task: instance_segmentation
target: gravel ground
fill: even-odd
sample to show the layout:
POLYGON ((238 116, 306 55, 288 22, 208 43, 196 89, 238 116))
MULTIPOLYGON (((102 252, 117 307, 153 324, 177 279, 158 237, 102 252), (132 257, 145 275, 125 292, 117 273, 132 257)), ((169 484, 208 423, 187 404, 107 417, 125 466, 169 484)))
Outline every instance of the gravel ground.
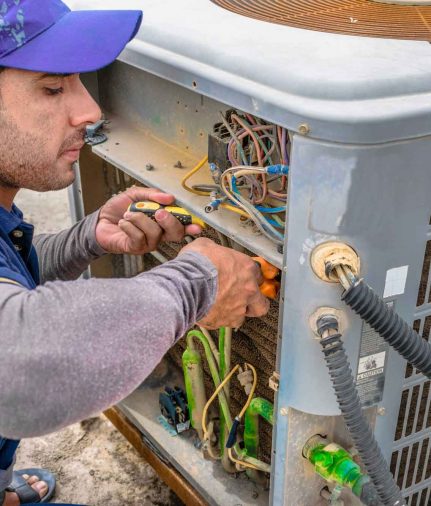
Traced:
MULTIPOLYGON (((61 431, 45 437, 23 440, 17 454, 17 469, 27 467, 44 467, 54 472, 58 480, 57 492, 55 498, 56 502, 68 502, 93 506, 178 506, 182 504, 170 490, 160 480, 149 465, 142 459, 128 442, 112 426, 105 418, 101 416, 69 427, 61 431)), ((66 190, 41 194, 24 190, 19 193, 15 202, 23 211, 26 219, 35 225, 37 233, 58 231, 71 225, 66 190)))

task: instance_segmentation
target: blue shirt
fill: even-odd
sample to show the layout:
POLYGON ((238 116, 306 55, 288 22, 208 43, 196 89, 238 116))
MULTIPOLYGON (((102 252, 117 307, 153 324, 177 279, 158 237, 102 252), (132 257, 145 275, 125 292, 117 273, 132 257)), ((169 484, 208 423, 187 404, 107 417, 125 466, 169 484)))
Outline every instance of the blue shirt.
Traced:
MULTIPOLYGON (((35 288, 39 282, 39 270, 37 256, 36 252, 32 244, 34 229, 32 225, 24 222, 22 213, 14 204, 10 212, 0 206, 0 283, 9 283, 18 284, 29 289, 35 288)), ((3 470, 7 469, 13 461, 13 457, 19 442, 11 440, 5 439, 0 436, 0 469, 3 470)))
POLYGON ((29 289, 35 288, 40 283, 37 254, 32 244, 34 229, 32 225, 24 222, 22 213, 14 204, 10 212, 0 206, 0 282, 18 284, 29 289))

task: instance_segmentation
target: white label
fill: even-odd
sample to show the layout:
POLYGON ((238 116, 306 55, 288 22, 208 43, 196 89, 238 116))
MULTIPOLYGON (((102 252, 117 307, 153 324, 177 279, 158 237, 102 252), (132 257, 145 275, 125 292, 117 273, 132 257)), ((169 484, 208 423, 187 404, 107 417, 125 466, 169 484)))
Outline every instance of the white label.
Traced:
POLYGON ((360 358, 358 366, 358 372, 357 379, 363 379, 375 376, 379 374, 383 373, 384 369, 386 352, 382 352, 370 355, 360 358))
POLYGON ((397 295, 403 294, 405 290, 406 283, 408 271, 408 265, 388 270, 386 274, 386 278, 384 291, 383 298, 391 297, 397 295))
POLYGON ((177 426, 177 432, 180 433, 189 429, 190 427, 190 420, 187 421, 182 423, 178 423, 177 426))

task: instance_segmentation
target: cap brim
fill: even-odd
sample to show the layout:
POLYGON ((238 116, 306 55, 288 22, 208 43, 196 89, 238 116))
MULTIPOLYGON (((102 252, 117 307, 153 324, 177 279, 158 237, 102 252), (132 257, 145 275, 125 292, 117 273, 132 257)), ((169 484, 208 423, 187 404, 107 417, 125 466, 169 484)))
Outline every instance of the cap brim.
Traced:
POLYGON ((38 72, 71 74, 94 71, 106 66, 116 59, 130 40, 136 35, 142 20, 142 11, 119 10, 99 11, 73 11, 64 15, 61 19, 52 26, 18 49, 0 59, 0 67, 10 67, 38 72))

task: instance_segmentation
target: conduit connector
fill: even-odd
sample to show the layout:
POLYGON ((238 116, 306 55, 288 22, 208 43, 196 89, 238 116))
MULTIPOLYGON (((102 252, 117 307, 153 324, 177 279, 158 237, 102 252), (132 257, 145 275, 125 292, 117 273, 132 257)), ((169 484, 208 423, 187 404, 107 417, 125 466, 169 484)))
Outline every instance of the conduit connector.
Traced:
POLYGON ((337 320, 338 324, 338 332, 343 333, 347 326, 347 319, 344 313, 339 309, 324 306, 326 307, 318 307, 309 317, 309 324, 311 329, 315 335, 317 339, 321 339, 321 334, 319 333, 319 329, 318 325, 321 317, 328 317, 328 314, 332 316, 337 320))
POLYGON ((354 276, 358 277, 360 273, 360 258, 354 249, 350 246, 344 243, 335 241, 331 241, 317 245, 312 252, 310 260, 312 269, 318 278, 326 282, 333 283, 339 283, 339 278, 336 272, 336 267, 341 266, 347 266, 354 276))
POLYGON ((338 319, 335 315, 331 314, 324 314, 320 316, 316 322, 317 331, 321 338, 327 337, 332 334, 336 334, 339 330, 339 323, 338 319))
POLYGON ((243 370, 240 366, 239 370, 239 374, 238 372, 237 378, 239 382, 244 389, 246 395, 249 395, 253 384, 253 374, 251 370, 249 369, 243 370))

